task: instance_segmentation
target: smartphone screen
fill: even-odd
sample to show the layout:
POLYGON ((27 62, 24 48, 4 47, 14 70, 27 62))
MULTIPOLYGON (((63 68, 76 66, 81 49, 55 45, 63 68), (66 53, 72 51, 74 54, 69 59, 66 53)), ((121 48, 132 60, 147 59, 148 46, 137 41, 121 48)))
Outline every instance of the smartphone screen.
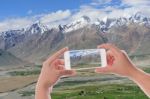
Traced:
POLYGON ((104 49, 87 49, 83 50, 74 50, 65 52, 64 56, 65 60, 65 68, 68 69, 73 69, 78 70, 85 69, 89 69, 97 67, 105 66, 106 64, 106 53, 104 49))

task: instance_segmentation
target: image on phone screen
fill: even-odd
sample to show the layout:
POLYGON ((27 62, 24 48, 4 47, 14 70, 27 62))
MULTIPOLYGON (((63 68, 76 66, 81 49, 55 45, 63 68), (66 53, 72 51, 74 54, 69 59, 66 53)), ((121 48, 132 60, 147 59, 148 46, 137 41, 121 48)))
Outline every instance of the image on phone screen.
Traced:
POLYGON ((79 68, 79 70, 84 69, 89 69, 97 67, 102 67, 100 66, 106 65, 106 62, 103 61, 106 61, 105 57, 106 59, 105 50, 103 49, 86 49, 84 50, 74 50, 65 52, 65 65, 66 69, 74 69, 78 70, 79 68))

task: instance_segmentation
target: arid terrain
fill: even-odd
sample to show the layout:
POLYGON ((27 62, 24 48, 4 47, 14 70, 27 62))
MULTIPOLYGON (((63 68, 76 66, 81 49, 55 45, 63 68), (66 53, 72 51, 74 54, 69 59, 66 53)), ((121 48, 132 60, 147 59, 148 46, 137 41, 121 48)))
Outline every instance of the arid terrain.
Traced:
MULTIPOLYGON (((91 99, 91 97, 93 97, 92 99, 95 99, 99 97, 102 99, 105 97, 108 97, 108 99, 112 99, 114 98, 119 99, 119 97, 123 97, 121 98, 124 99, 127 97, 125 94, 129 93, 128 94, 129 99, 134 99, 132 98, 141 99, 148 99, 140 89, 133 82, 126 78, 113 75, 107 75, 97 74, 92 71, 94 70, 88 70, 84 71, 78 71, 78 72, 77 76, 73 77, 65 78, 61 78, 61 79, 55 87, 54 87, 52 95, 53 99, 60 99, 60 97, 64 97, 62 99, 66 99, 65 97, 69 97, 67 99, 72 99, 84 98, 91 99), (112 90, 114 90, 114 93, 110 94, 108 93, 112 90), (116 91, 120 90, 121 92, 119 93, 116 91), (139 94, 136 93, 138 92, 139 94)), ((0 72, 0 99, 34 99, 34 94, 35 86, 41 66, 34 66, 33 68, 29 67, 10 69, 4 70, 0 72)), ((136 64, 140 64, 142 66, 138 66, 143 69, 147 72, 150 72, 150 65, 143 65, 146 64, 146 60, 143 62, 137 61, 136 64)), ((149 62, 147 59, 147 63, 149 62)))

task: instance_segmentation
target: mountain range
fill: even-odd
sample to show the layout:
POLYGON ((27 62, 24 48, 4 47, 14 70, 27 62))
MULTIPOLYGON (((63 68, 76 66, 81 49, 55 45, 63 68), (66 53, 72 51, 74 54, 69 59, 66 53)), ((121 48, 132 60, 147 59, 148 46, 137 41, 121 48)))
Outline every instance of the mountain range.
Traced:
MULTIPOLYGON (((20 62, 25 61, 34 63, 38 64, 44 61, 46 58, 57 50, 63 47, 67 46, 71 49, 77 49, 96 48, 97 44, 107 43, 107 42, 115 44, 122 49, 127 51, 128 53, 132 55, 136 54, 149 54, 150 52, 150 18, 146 16, 145 16, 139 12, 135 14, 130 16, 131 17, 110 18, 106 17, 102 19, 99 18, 95 19, 97 21, 92 22, 90 17, 86 16, 83 16, 77 20, 72 21, 74 22, 67 23, 64 25, 58 25, 58 27, 52 28, 47 27, 49 26, 44 25, 40 22, 35 23, 28 27, 17 30, 13 30, 5 31, 0 33, 0 47, 1 51, 0 60, 1 62, 3 56, 1 55, 4 53, 9 53, 15 57, 14 59, 20 60, 20 62)), ((7 57, 7 60, 13 60, 13 58, 11 58, 7 57)))

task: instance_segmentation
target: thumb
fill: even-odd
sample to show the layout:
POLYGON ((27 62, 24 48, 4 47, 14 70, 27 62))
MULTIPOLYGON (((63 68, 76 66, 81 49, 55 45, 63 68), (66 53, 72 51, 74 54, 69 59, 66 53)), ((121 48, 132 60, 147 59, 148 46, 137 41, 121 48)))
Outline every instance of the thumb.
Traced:
POLYGON ((63 76, 72 76, 76 75, 76 71, 74 70, 60 70, 60 75, 63 76))

